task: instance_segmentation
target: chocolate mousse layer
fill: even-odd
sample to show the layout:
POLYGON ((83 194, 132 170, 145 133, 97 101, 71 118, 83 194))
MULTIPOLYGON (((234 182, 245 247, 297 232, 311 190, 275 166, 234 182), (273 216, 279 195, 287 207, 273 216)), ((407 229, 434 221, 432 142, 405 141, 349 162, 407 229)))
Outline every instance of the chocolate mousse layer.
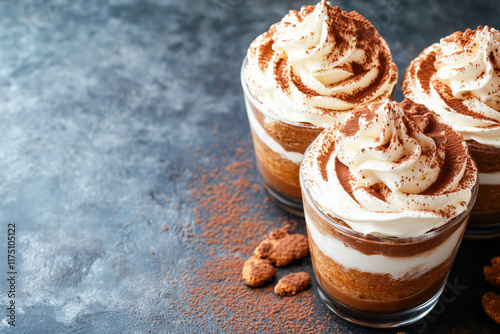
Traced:
MULTIPOLYGON (((290 201, 302 203, 299 176, 300 162, 296 162, 292 161, 281 154, 271 149, 261 138, 251 125, 252 135, 258 169, 266 185, 276 192, 290 201)), ((259 124, 268 136, 276 143, 289 152, 303 154, 309 145, 323 129, 309 125, 294 125, 270 118, 262 113, 254 106, 250 104, 251 111, 259 124)))
MULTIPOLYGON (((355 268, 349 268, 335 261, 320 250, 308 228, 309 243, 314 271, 319 284, 325 292, 339 302, 353 309, 367 312, 384 313, 398 312, 410 309, 423 304, 439 292, 444 285, 458 249, 460 243, 455 243, 454 248, 446 258, 436 266, 422 273, 416 267, 414 271, 409 271, 401 277, 395 278, 388 274, 370 272, 355 268)), ((305 202, 304 209, 308 218, 308 225, 313 224, 316 229, 329 237, 336 239, 347 247, 354 249, 368 255, 383 255, 401 261, 408 260, 423 253, 435 251, 440 245, 444 243, 458 231, 460 240, 466 227, 469 215, 463 217, 452 225, 443 227, 419 238, 403 239, 395 239, 381 238, 362 234, 336 227, 332 227, 332 223, 324 219, 309 203, 305 202)), ((339 225, 345 225, 339 220, 339 225)))
POLYGON ((445 283, 453 258, 443 263, 441 267, 437 267, 414 279, 403 279, 395 280, 390 278, 386 275, 369 273, 353 269, 347 269, 324 255, 309 238, 311 255, 315 257, 313 261, 313 268, 318 282, 325 291, 336 300, 353 309, 367 312, 386 313, 408 310, 424 303, 436 295, 445 283))
POLYGON ((500 172, 500 148, 497 148, 482 144, 472 140, 468 140, 467 142, 469 149, 469 151, 472 155, 478 167, 479 173, 491 173, 500 172))

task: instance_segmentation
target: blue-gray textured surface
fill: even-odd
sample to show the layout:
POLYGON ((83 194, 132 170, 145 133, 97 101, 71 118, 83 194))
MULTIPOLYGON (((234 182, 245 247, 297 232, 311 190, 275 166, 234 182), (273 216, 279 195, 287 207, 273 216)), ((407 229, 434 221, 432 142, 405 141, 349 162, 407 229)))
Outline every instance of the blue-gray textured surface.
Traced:
MULTIPOLYGON (((194 321, 167 309, 170 293, 185 294, 179 287, 174 293, 167 277, 180 275, 176 267, 189 259, 204 256, 183 250, 178 234, 162 231, 162 225, 193 220, 193 203, 184 201, 190 196, 189 182, 194 166, 223 167, 223 160, 195 159, 188 145, 206 150, 213 143, 233 148, 236 143, 217 140, 224 134, 242 138, 248 144, 248 127, 239 80, 240 64, 251 41, 291 9, 298 9, 305 2, 229 0, 202 1, 118 0, 102 1, 37 0, 33 1, 0 1, 0 254, 6 254, 7 223, 15 221, 17 229, 17 327, 8 327, 5 311, 0 312, 0 333, 141 333, 151 329, 162 332, 196 332, 200 329, 194 321), (150 314, 162 315, 162 321, 154 325, 147 319, 150 314), (220 123, 219 137, 209 136, 215 125, 220 123)), ((455 31, 484 24, 500 28, 500 6, 497 1, 434 1, 396 0, 390 1, 332 1, 345 10, 356 10, 372 21, 387 40, 402 76, 407 65, 424 47, 455 31)), ((450 277, 466 287, 427 319, 428 330, 435 331, 464 330, 472 326, 475 332, 492 332, 499 328, 481 312, 480 296, 489 289, 482 277, 482 268, 499 250, 499 242, 479 244, 464 242, 450 277)), ((0 255, 1 288, 0 300, 3 311, 7 304, 6 255, 0 255)), ((368 331, 335 318, 348 331, 359 333, 368 331)), ((267 215, 277 219, 286 213, 272 209, 267 215)), ((233 156, 221 149, 220 154, 227 162, 235 161, 233 156)), ((259 190, 253 197, 260 204, 266 194, 259 190)), ((420 327, 410 326, 402 330, 419 333, 420 327)), ((403 99, 399 86, 395 98, 403 99)), ((249 170, 250 177, 256 177, 256 170, 249 170)), ((318 312, 329 312, 321 305, 318 312)), ((209 328, 218 327, 214 320, 209 328)))

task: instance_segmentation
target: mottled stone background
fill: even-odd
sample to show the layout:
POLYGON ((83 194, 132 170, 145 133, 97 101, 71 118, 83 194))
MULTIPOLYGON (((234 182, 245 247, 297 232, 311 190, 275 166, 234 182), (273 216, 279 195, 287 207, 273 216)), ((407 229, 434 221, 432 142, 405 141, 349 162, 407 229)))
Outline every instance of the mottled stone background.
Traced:
MULTIPOLYGON (((150 0, 71 1, 67 0, 4 1, 0 2, 0 275, 0 333, 88 333, 199 332, 197 325, 174 311, 166 311, 171 294, 185 294, 181 287, 172 292, 167 275, 175 278, 187 258, 205 259, 203 255, 182 247, 183 239, 176 233, 161 230, 164 225, 176 226, 193 220, 195 202, 185 201, 192 195, 189 186, 195 165, 207 168, 223 167, 236 159, 230 150, 237 146, 237 137, 249 145, 248 127, 239 80, 240 65, 250 42, 291 9, 299 9, 303 1, 225 0, 194 1, 150 0), (15 329, 6 323, 6 230, 8 222, 15 222, 17 229, 17 319, 15 329), (209 149, 214 142, 220 145, 218 162, 202 155, 195 159, 193 148, 209 149), (147 317, 151 314, 161 315, 163 320, 153 325, 147 317), (216 136, 210 135, 219 123, 216 136)), ((345 10, 357 10, 375 24, 390 46, 402 76, 407 65, 424 47, 455 31, 487 24, 500 29, 500 6, 498 1, 343 0, 333 2, 345 10)), ((460 332, 472 327, 474 333, 491 332, 499 329, 480 309, 480 296, 489 289, 482 277, 482 268, 492 256, 499 255, 499 243, 464 242, 449 280, 464 286, 424 321, 430 332, 460 332)), ((333 317, 347 332, 364 333, 366 329, 348 324, 333 317)), ((277 208, 264 213, 279 226, 278 220, 286 214, 277 208)), ((261 189, 249 200, 261 204, 267 195, 261 189)), ((409 326, 402 331, 420 333, 422 326, 409 326)), ((257 178, 257 170, 250 170, 248 177, 257 178)), ((318 316, 329 311, 318 305, 318 316)), ((402 100, 401 90, 398 86, 395 99, 402 100)), ((312 272, 309 261, 304 269, 312 272)))

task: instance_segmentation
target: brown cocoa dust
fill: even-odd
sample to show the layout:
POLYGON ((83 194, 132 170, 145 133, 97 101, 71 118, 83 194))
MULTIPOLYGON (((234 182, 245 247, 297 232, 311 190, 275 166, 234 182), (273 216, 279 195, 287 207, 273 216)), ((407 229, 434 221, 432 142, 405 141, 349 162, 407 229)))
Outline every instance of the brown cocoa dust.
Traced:
MULTIPOLYGON (((278 332, 301 333, 343 333, 347 332, 332 321, 333 315, 325 310, 316 295, 311 288, 297 295, 288 297, 279 297, 274 293, 273 288, 279 278, 266 287, 254 289, 247 286, 244 282, 241 274, 244 262, 252 255, 253 251, 266 234, 275 228, 288 225, 291 232, 304 221, 297 222, 269 203, 267 198, 256 204, 255 196, 261 191, 260 182, 248 174, 256 175, 251 144, 249 140, 239 140, 235 148, 218 153, 224 168, 210 167, 206 160, 201 164, 209 167, 198 167, 194 170, 190 183, 194 220, 192 238, 183 245, 187 252, 196 252, 192 259, 184 264, 183 275, 183 285, 186 293, 176 294, 172 296, 168 310, 177 314, 180 319, 178 331, 187 323, 196 323, 196 332, 217 333, 271 333, 278 332), (316 309, 321 306, 321 313, 316 309)), ((284 276, 290 272, 307 268, 311 269, 310 258, 307 257, 297 264, 292 264, 285 268, 280 276, 284 276)))

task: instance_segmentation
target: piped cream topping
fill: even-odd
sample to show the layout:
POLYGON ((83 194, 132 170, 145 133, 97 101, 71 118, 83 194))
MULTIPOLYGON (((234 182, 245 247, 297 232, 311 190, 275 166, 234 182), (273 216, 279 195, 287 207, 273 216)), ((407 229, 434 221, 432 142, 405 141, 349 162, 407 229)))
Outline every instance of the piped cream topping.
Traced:
POLYGON ((466 210, 471 200, 472 190, 477 178, 477 168, 469 156, 465 140, 449 126, 439 122, 436 115, 423 106, 406 99, 402 104, 387 101, 358 108, 339 128, 328 128, 320 134, 305 156, 301 166, 305 185, 319 208, 328 215, 342 220, 354 230, 367 234, 396 237, 408 237, 417 236, 441 226, 466 210))
POLYGON ((292 11, 253 42, 248 51, 248 62, 245 72, 245 78, 252 95, 278 115, 289 121, 308 123, 325 128, 338 120, 345 118, 352 109, 361 104, 382 99, 390 96, 397 81, 397 69, 386 42, 378 33, 371 23, 356 12, 347 13, 323 0, 315 6, 303 6, 300 11, 292 11))
POLYGON ((424 104, 432 110, 439 114, 443 121, 451 125, 468 140, 473 140, 479 143, 495 147, 500 147, 500 32, 487 26, 463 32, 457 32, 432 45, 423 51, 409 66, 402 84, 404 94, 415 101, 424 104))

